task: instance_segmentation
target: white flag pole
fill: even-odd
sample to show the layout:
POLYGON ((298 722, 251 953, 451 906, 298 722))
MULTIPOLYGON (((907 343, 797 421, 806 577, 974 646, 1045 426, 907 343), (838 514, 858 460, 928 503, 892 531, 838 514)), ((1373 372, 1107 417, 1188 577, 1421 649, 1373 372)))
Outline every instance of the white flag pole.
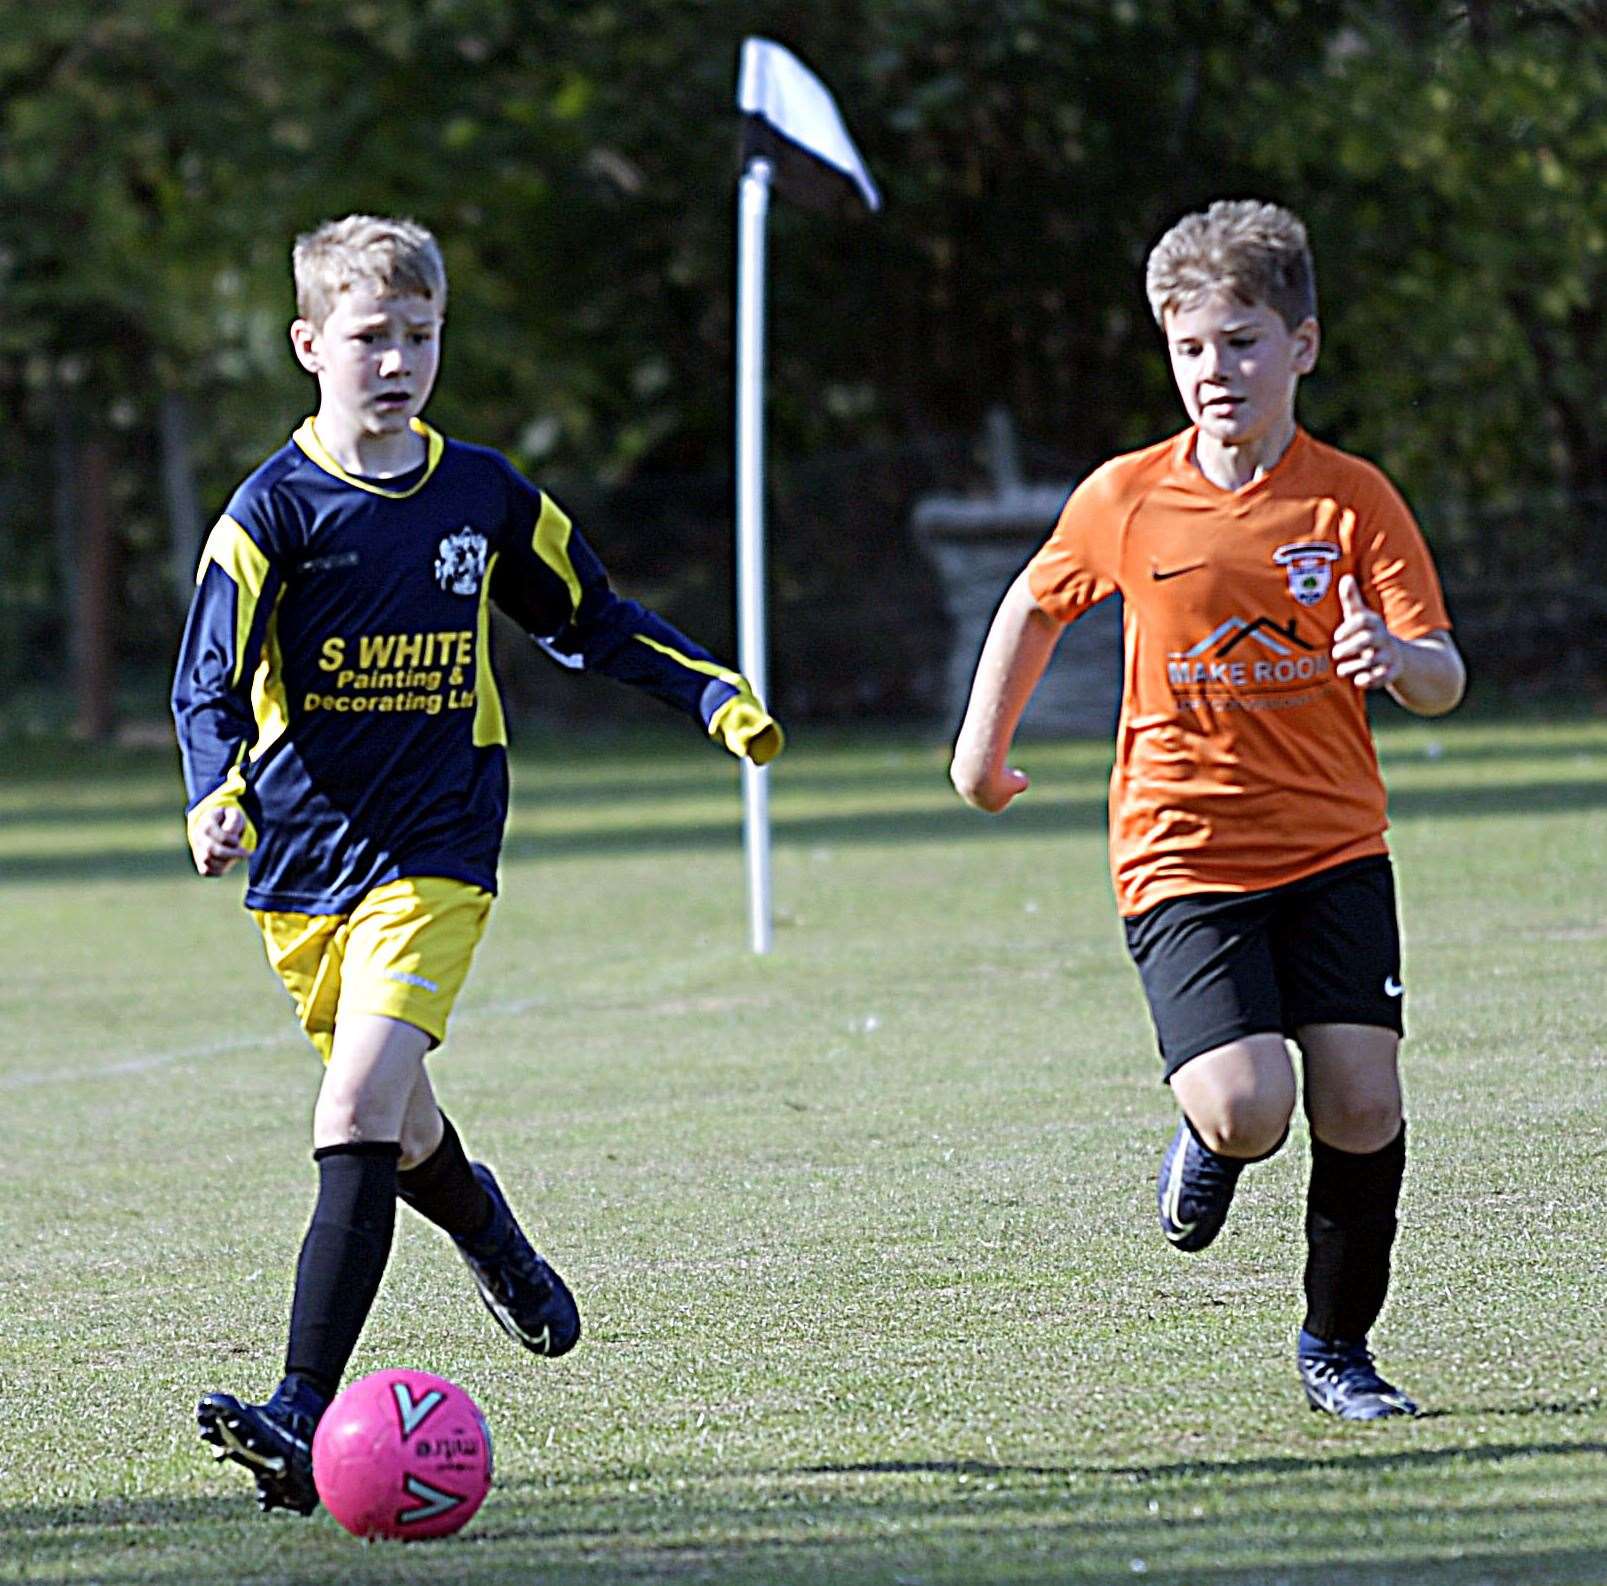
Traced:
MULTIPOLYGON (((739 666, 760 699, 768 700, 764 587, 764 460, 765 242, 772 169, 769 161, 758 157, 748 164, 739 182, 737 330, 737 402, 736 406, 738 630, 739 666)), ((744 835, 751 950, 758 955, 768 954, 773 946, 767 769, 743 759, 744 835)))

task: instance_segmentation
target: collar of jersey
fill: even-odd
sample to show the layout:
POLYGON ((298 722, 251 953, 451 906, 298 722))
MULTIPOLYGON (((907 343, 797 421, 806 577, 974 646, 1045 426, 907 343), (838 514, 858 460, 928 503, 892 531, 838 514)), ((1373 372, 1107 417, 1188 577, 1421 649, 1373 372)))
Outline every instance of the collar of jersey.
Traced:
POLYGON ((444 437, 416 417, 410 421, 411 428, 425 439, 427 444, 427 459, 422 477, 408 489, 394 491, 348 473, 329 453, 317 436, 313 417, 308 417, 294 433, 292 440, 317 466, 348 485, 390 499, 404 499, 416 493, 429 481, 444 451, 444 437))
POLYGON ((1191 426, 1178 435, 1171 456, 1173 474, 1190 490, 1220 500, 1242 500, 1263 490, 1289 470, 1296 454, 1304 449, 1307 436, 1303 427, 1297 424, 1293 438, 1271 470, 1235 491, 1226 491, 1207 478, 1191 457, 1198 431, 1196 426, 1191 426))

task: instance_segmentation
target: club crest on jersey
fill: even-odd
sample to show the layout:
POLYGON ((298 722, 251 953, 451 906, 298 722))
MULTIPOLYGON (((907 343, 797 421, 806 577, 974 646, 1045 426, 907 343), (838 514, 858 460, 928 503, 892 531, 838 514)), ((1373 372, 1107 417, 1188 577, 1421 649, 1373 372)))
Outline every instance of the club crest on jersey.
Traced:
POLYGON ((1329 541, 1309 541, 1288 544, 1278 547, 1273 553, 1273 561, 1287 570, 1290 593, 1300 603, 1307 607, 1317 605, 1329 591, 1332 577, 1332 565, 1341 555, 1340 547, 1329 541))
POLYGON ((458 595, 473 595, 477 593, 486 568, 488 545, 484 536, 466 524, 462 529, 442 539, 434 568, 436 578, 443 589, 458 595))

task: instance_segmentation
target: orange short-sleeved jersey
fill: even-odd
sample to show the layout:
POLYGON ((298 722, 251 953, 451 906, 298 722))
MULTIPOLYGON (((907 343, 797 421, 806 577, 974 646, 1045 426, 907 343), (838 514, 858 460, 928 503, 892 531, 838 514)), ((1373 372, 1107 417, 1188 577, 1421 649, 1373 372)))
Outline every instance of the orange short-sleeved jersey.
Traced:
POLYGON ((1124 599, 1124 693, 1110 796, 1110 858, 1119 912, 1135 915, 1170 897, 1209 891, 1242 892, 1284 884, 1337 863, 1385 851, 1386 801, 1361 691, 1334 671, 1329 649, 1341 618, 1338 579, 1353 573, 1367 602, 1400 638, 1417 639, 1450 626, 1430 554, 1404 501, 1376 466, 1314 440, 1302 429, 1270 473, 1234 493, 1217 488, 1192 464, 1194 429, 1106 464, 1078 486, 1028 571, 1031 594, 1047 613, 1066 623, 1117 591, 1124 599))

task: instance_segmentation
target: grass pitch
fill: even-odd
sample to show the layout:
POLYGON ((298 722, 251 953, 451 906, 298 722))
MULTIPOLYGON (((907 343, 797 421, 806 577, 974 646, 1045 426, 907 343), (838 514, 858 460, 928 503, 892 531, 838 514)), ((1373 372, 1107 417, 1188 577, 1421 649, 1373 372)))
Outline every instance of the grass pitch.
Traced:
POLYGON ((1347 1428, 1306 1412, 1295 1380, 1305 1136, 1247 1179, 1223 1239, 1197 1259, 1169 1251, 1153 1228, 1151 1176, 1172 1121, 1103 872, 1104 745, 1023 745, 1035 789, 997 821, 966 811, 946 788, 944 751, 927 740, 798 736, 773 776, 778 950, 762 962, 746 952, 735 767, 682 735, 576 744, 525 739, 497 912, 433 1075, 472 1152, 487 1158, 580 1297, 589 1331, 575 1355, 550 1364, 519 1355, 488 1322, 445 1240, 403 1212, 394 1260, 352 1371, 410 1363, 461 1381, 487 1410, 499 1463, 493 1495, 462 1537, 420 1549, 355 1544, 327 1518, 257 1517, 243 1473, 211 1464, 193 1431, 193 1400, 211 1387, 260 1396, 277 1376, 293 1258, 311 1201, 308 1125, 317 1070, 238 905, 239 881, 202 883, 186 868, 172 756, 8 749, 0 789, 0 1103, 6 1124, 0 1212, 0 1581, 186 1586, 212 1582, 955 1583, 1156 1581, 1175 1586, 1586 1586, 1607 1581, 1607 1411, 1601 1394, 1607 1087, 1607 723, 1407 724, 1393 713, 1381 729, 1407 933, 1409 1169, 1394 1296, 1375 1337, 1383 1365, 1429 1408, 1420 1421, 1347 1428))

